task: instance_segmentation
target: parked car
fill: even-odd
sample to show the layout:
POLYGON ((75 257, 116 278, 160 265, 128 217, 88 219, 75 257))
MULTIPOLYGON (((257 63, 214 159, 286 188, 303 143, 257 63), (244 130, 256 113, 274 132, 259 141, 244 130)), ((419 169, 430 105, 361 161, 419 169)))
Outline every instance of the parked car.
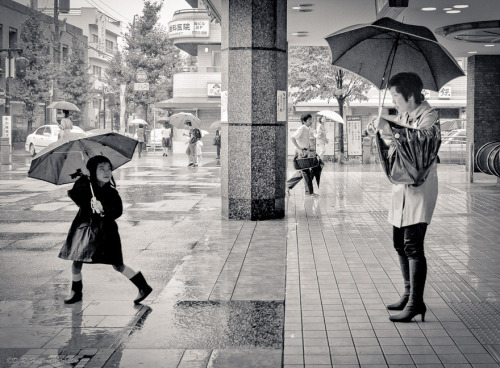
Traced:
POLYGON ((440 163, 461 164, 465 164, 466 160, 466 129, 455 129, 445 133, 443 131, 442 137, 442 141, 439 152, 440 163))
MULTIPOLYGON (((26 137, 25 149, 29 152, 31 156, 34 156, 50 144, 57 141, 60 130, 59 126, 55 124, 51 125, 44 125, 40 127, 34 132, 26 137)), ((75 126, 71 129, 71 133, 78 133, 86 135, 85 131, 79 127, 75 126)))

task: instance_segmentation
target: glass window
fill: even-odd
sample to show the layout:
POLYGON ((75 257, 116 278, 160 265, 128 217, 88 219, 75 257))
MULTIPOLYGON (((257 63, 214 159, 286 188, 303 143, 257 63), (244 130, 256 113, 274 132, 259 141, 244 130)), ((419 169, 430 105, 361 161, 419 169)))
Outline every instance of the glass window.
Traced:
POLYGON ((100 77, 102 72, 102 68, 99 66, 93 65, 93 73, 91 73, 95 76, 96 76, 100 77))
POLYGON ((9 48, 17 48, 17 29, 10 27, 9 30, 9 48))
POLYGON ((37 135, 43 135, 45 128, 46 127, 41 127, 37 129, 35 133, 37 135))
POLYGON ((68 49, 69 51, 68 45, 64 45, 63 43, 62 48, 62 54, 63 60, 67 60, 68 56, 68 49))
POLYGON ((98 35, 94 34, 92 34, 92 42, 94 43, 98 43, 99 41, 98 35))

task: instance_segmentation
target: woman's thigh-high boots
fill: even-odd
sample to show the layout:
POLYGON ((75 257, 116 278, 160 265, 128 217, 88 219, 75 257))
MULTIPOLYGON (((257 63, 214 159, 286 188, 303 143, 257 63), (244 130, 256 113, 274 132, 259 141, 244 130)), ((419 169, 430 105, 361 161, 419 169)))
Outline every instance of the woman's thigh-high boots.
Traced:
POLYGON ((409 259, 410 289, 410 294, 408 302, 401 313, 390 317, 390 320, 394 322, 409 322, 416 316, 420 314, 423 323, 425 319, 426 308, 423 299, 427 270, 427 265, 425 256, 414 259, 409 259))
POLYGON ((410 279, 409 266, 409 262, 408 258, 404 255, 399 255, 400 265, 404 282, 405 291, 398 302, 385 306, 389 310, 403 310, 408 302, 410 294, 410 279))
POLYGON ((82 300, 83 295, 82 293, 83 285, 81 280, 79 281, 72 281, 71 293, 69 297, 70 298, 65 299, 64 302, 66 304, 73 304, 82 300))

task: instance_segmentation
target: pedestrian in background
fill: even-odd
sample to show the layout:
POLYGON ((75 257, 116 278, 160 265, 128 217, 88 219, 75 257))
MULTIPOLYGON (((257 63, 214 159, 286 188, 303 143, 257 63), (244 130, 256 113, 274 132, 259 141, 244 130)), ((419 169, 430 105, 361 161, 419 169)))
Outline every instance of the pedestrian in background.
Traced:
POLYGON ((189 162, 188 167, 198 167, 198 159, 201 154, 201 145, 198 144, 198 142, 201 138, 201 131, 197 128, 193 128, 190 120, 185 121, 185 130, 189 130, 189 134, 183 133, 184 136, 188 136, 189 140, 186 142, 188 146, 186 150, 186 154, 187 154, 189 158, 189 162))
POLYGON ((172 130, 170 127, 170 124, 166 122, 163 127, 161 131, 162 137, 162 144, 163 152, 164 150, 163 156, 168 156, 167 152, 171 144, 171 140, 172 130))
POLYGON ((58 135, 58 139, 70 139, 71 135, 71 130, 73 127, 72 121, 69 118, 69 110, 63 110, 64 117, 61 120, 59 124, 60 131, 58 135))
POLYGON ((106 156, 95 156, 88 160, 87 167, 91 177, 82 174, 68 193, 69 197, 76 203, 79 208, 78 212, 71 226, 66 240, 59 254, 60 258, 73 261, 72 268, 72 284, 70 297, 63 301, 67 304, 72 304, 81 301, 83 296, 82 291, 83 287, 81 270, 84 263, 99 264, 111 264, 116 271, 121 273, 126 277, 140 290, 134 302, 136 305, 146 298, 152 291, 141 272, 136 272, 124 264, 118 227, 115 220, 121 216, 123 208, 121 199, 112 176, 112 164, 106 156))
POLYGON ((317 124, 314 136, 316 139, 316 145, 317 153, 320 159, 323 160, 323 157, 326 151, 326 145, 328 142, 328 140, 326 136, 327 131, 325 127, 326 116, 320 116, 318 122, 317 120, 317 124))
MULTIPOLYGON (((312 134, 310 128, 313 122, 312 114, 305 113, 301 117, 302 126, 293 133, 290 139, 295 148, 295 156, 304 158, 309 157, 315 157, 316 155, 315 148, 311 148, 311 138, 312 134)), ((319 196, 314 193, 313 184, 313 178, 317 176, 319 184, 319 177, 321 174, 321 166, 319 166, 314 168, 301 170, 297 170, 293 176, 287 181, 287 193, 290 194, 290 190, 304 178, 305 184, 305 196, 319 196)))
MULTIPOLYGON (((405 290, 399 302, 386 306, 390 310, 403 310, 400 314, 391 316, 390 320, 396 322, 410 322, 416 315, 420 315, 423 322, 425 318, 426 308, 424 301, 424 290, 427 272, 427 264, 424 252, 424 240, 427 227, 431 220, 437 199, 438 189, 437 163, 433 162, 427 177, 423 183, 417 186, 412 184, 392 184, 392 197, 388 220, 393 226, 393 243, 398 255, 405 286, 405 290)), ((430 106, 422 93, 423 85, 422 81, 416 73, 399 73, 390 78, 387 86, 392 96, 393 102, 399 113, 394 123, 409 130, 425 132, 422 137, 428 136, 432 140, 440 140, 440 127, 438 111, 430 106)), ((393 140, 392 128, 386 120, 376 118, 375 125, 384 139, 393 140)), ((414 152, 420 156, 418 162, 430 162, 430 150, 423 148, 414 152)))
POLYGON ((216 147, 217 153, 217 159, 220 159, 220 155, 221 139, 220 131, 218 130, 216 130, 215 135, 213 142, 213 143, 216 147))
POLYGON ((145 129, 143 124, 139 124, 137 129, 136 132, 138 143, 139 141, 138 148, 138 157, 141 158, 141 154, 144 149, 146 148, 145 145, 145 129))

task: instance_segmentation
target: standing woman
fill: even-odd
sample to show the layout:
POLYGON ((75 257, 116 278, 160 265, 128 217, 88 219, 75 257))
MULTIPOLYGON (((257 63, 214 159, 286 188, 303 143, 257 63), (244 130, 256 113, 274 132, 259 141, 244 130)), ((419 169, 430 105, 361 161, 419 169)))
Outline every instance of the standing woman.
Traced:
MULTIPOLYGON (((436 159, 423 145, 418 154, 422 162, 430 161, 430 167, 427 176, 422 184, 392 184, 392 201, 389 213, 388 220, 393 226, 393 243, 398 255, 405 286, 405 290, 400 300, 394 304, 388 305, 386 309, 402 311, 401 313, 391 316, 390 320, 396 322, 409 322, 419 314, 424 322, 426 309, 423 297, 427 271, 427 264, 424 252, 424 240, 427 227, 431 220, 437 199, 438 191, 438 181, 436 159)), ((439 147, 440 139, 440 127, 438 111, 430 106, 424 99, 422 92, 423 84, 419 76, 413 73, 399 73, 390 79, 387 86, 392 96, 393 101, 399 114, 394 122, 400 126, 408 128, 409 134, 416 131, 420 131, 420 137, 439 147)), ((399 138, 399 134, 392 134, 391 127, 386 120, 378 119, 378 128, 382 137, 391 140, 399 138)))
POLYGON ((71 135, 71 130, 73 127, 72 121, 69 118, 69 110, 63 110, 64 117, 60 122, 59 126, 60 130, 60 132, 58 136, 59 139, 63 138, 64 139, 69 139, 71 135))
POLYGON ((319 120, 317 121, 317 125, 316 130, 314 135, 316 139, 316 141, 317 153, 321 160, 323 160, 323 157, 326 151, 326 145, 328 142, 328 138, 327 140, 326 135, 327 131, 324 124, 326 119, 325 116, 320 116, 319 120))
POLYGON ((172 130, 169 123, 165 122, 163 127, 161 131, 162 137, 162 142, 163 152, 164 150, 163 156, 168 156, 167 152, 171 144, 171 136, 172 130))
POLYGON ((71 294, 63 303, 71 304, 81 301, 83 296, 82 291, 83 287, 81 271, 83 263, 102 264, 111 264, 116 271, 121 273, 131 281, 140 290, 134 302, 136 305, 146 298, 152 291, 141 272, 136 272, 124 264, 118 227, 115 220, 121 216, 123 208, 121 199, 115 187, 114 179, 112 177, 112 164, 106 156, 94 156, 87 162, 87 168, 90 174, 90 179, 83 175, 76 181, 72 189, 68 191, 68 195, 78 206, 79 210, 71 226, 66 240, 59 254, 60 258, 73 261, 72 268, 72 281, 71 294))

